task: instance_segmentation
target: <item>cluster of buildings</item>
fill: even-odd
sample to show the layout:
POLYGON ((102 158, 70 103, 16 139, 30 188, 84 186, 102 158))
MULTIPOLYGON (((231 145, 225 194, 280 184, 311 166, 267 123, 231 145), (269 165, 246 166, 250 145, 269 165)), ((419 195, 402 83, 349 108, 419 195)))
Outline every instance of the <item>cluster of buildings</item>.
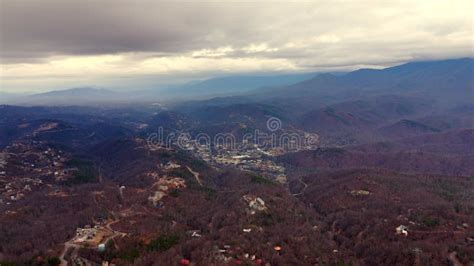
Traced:
MULTIPOLYGON (((288 153, 303 150, 313 150, 319 148, 319 137, 312 134, 301 131, 291 132, 286 133, 281 136, 275 136, 279 141, 271 139, 264 140, 261 144, 253 143, 245 138, 242 142, 236 142, 235 138, 230 136, 223 136, 222 142, 212 144, 211 138, 207 137, 201 140, 193 139, 189 133, 183 132, 182 134, 187 138, 170 139, 171 143, 185 150, 192 152, 195 156, 216 167, 219 167, 231 165, 245 171, 251 171, 259 174, 269 179, 282 183, 286 183, 287 179, 285 172, 286 170, 283 166, 276 164, 273 158, 288 153)), ((214 140, 216 143, 217 135, 214 140)))
POLYGON ((245 195, 244 194, 243 199, 248 205, 248 209, 247 212, 252 215, 258 212, 266 211, 268 209, 263 200, 259 197, 252 195, 245 195))
POLYGON ((48 182, 61 181, 68 179, 78 168, 69 168, 65 167, 65 163, 70 159, 68 155, 60 150, 56 150, 41 142, 31 141, 18 141, 8 146, 0 152, 0 204, 10 204, 11 202, 20 200, 32 191, 48 182))
POLYGON ((275 163, 272 159, 274 156, 282 154, 281 149, 275 148, 261 148, 257 145, 253 144, 245 145, 235 145, 235 147, 217 146, 213 147, 209 147, 206 145, 202 145, 194 141, 188 141, 184 147, 186 149, 192 152, 197 157, 216 167, 229 166, 234 166, 245 171, 251 171, 262 175, 270 179, 281 183, 285 183, 287 179, 285 173, 286 169, 282 166, 275 163))
POLYGON ((82 228, 76 228, 76 234, 70 242, 76 245, 87 247, 96 247, 99 252, 105 251, 106 245, 107 240, 114 236, 115 233, 102 224, 97 224, 93 226, 86 225, 82 228))
POLYGON ((92 227, 89 225, 85 225, 84 228, 77 228, 76 231, 76 235, 73 241, 74 243, 78 243, 91 242, 96 239, 98 230, 100 230, 100 226, 98 225, 94 225, 96 226, 92 227))
MULTIPOLYGON (((152 195, 149 196, 148 199, 155 207, 161 206, 161 199, 166 196, 170 193, 177 190, 185 188, 186 184, 184 179, 179 177, 169 177, 166 175, 161 175, 157 172, 151 172, 147 174, 156 180, 152 187, 153 190, 152 195)), ((168 163, 160 165, 160 168, 166 170, 164 171, 169 172, 175 169, 181 168, 181 165, 170 161, 168 163)))
POLYGON ((159 206, 161 203, 161 199, 166 196, 171 192, 176 190, 181 189, 186 187, 185 180, 181 178, 175 177, 167 178, 169 177, 162 177, 154 184, 153 188, 157 188, 156 189, 151 196, 149 196, 148 200, 155 206, 159 206))

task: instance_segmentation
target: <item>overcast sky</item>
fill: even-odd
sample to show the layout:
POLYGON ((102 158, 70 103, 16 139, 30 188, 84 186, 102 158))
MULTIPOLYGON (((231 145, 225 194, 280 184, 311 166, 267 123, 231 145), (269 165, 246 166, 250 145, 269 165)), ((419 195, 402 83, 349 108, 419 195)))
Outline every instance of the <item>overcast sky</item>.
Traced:
POLYGON ((472 57, 474 53, 474 0, 380 1, 344 1, 278 2, 262 1, 255 3, 234 1, 227 3, 190 1, 180 2, 102 0, 0 0, 0 68, 0 90, 11 92, 36 91, 89 85, 114 87, 139 85, 140 81, 150 80, 161 83, 226 74, 260 72, 285 72, 350 70, 362 67, 383 67, 410 61, 462 57, 472 57))

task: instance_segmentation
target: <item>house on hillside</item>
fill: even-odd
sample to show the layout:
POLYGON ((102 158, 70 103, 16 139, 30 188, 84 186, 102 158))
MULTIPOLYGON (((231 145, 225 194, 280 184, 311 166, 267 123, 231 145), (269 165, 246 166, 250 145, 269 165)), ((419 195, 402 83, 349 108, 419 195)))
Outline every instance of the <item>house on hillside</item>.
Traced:
POLYGON ((403 234, 401 235, 407 236, 408 234, 408 227, 404 226, 405 225, 401 225, 397 227, 396 230, 396 234, 398 235, 403 234))

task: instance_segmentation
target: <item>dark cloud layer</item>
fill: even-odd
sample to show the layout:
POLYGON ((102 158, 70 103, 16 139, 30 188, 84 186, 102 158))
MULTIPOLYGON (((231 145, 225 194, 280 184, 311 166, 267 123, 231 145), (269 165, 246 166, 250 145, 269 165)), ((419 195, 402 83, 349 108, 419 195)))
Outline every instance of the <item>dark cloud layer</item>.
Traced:
POLYGON ((152 1, 80 1, 48 0, 42 1, 20 0, 2 1, 1 25, 2 35, 2 47, 1 56, 6 59, 43 57, 53 55, 86 55, 128 52, 163 52, 176 53, 204 47, 209 48, 216 47, 222 42, 239 42, 239 37, 248 37, 242 32, 252 21, 252 17, 247 17, 244 11, 250 11, 250 4, 239 4, 239 11, 228 7, 224 4, 210 3, 163 3, 152 1))
MULTIPOLYGON (((178 53, 198 49, 210 49, 225 45, 240 46, 255 42, 264 42, 280 46, 295 39, 301 39, 342 32, 346 32, 349 27, 368 37, 376 38, 384 28, 380 23, 400 22, 400 27, 409 27, 405 31, 431 32, 437 36, 444 36, 465 30, 472 30, 472 24, 468 26, 469 18, 446 16, 442 20, 435 13, 432 19, 421 14, 423 7, 415 7, 413 3, 407 2, 401 5, 380 1, 358 1, 351 4, 337 1, 326 1, 310 3, 279 2, 275 3, 265 2, 253 3, 179 2, 104 0, 99 1, 89 0, 74 1, 56 0, 1 0, 1 57, 5 60, 13 59, 17 60, 39 58, 54 55, 78 55, 105 54, 125 52, 155 52, 178 53)), ((402 40, 407 36, 393 36, 402 40)), ((443 10, 434 10, 426 12, 439 12, 443 10)), ((455 1, 449 5, 456 5, 455 1)))

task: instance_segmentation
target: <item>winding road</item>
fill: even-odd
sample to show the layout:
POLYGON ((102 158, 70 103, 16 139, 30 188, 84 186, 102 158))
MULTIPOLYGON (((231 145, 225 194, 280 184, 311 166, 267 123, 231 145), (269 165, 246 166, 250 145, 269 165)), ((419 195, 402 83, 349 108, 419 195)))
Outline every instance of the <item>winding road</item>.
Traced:
POLYGON ((298 179, 298 181, 303 185, 303 189, 298 193, 291 194, 294 196, 299 196, 303 194, 304 194, 304 193, 308 186, 307 183, 304 182, 300 176, 298 179))

